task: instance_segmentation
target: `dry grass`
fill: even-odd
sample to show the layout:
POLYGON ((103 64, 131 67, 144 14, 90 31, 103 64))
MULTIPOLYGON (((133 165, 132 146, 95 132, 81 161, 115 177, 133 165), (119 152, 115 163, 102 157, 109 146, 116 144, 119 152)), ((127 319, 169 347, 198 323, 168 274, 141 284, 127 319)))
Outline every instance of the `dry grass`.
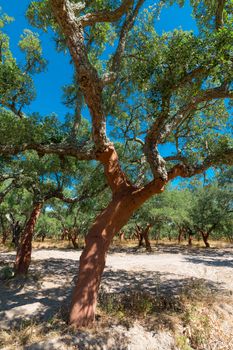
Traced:
MULTIPOLYGON (((147 331, 153 332, 162 331, 173 332, 179 350, 211 350, 215 349, 220 350, 231 350, 233 347, 226 347, 230 344, 231 338, 231 334, 224 338, 224 333, 221 327, 224 322, 230 322, 230 314, 216 313, 216 307, 221 304, 227 305, 231 304, 233 309, 233 301, 229 298, 212 291, 203 280, 191 280, 188 286, 187 284, 178 296, 165 295, 159 294, 155 296, 148 293, 137 292, 108 294, 104 293, 100 293, 98 310, 96 322, 93 327, 85 331, 97 338, 104 335, 110 327, 120 325, 128 329, 133 325, 136 319, 147 331), (220 347, 214 347, 217 342, 222 345, 220 347), (209 347, 210 341, 213 347, 209 347)), ((17 327, 0 331, 0 347, 7 347, 11 350, 19 350, 24 349, 24 346, 58 337, 64 339, 74 336, 75 332, 72 328, 67 326, 67 311, 62 310, 46 322, 41 323, 37 321, 22 321, 17 327)))
MULTIPOLYGON (((158 245, 171 246, 178 246, 185 247, 188 245, 188 241, 183 239, 179 245, 177 239, 167 240, 169 239, 164 238, 159 240, 159 242, 158 243, 155 239, 150 240, 152 246, 155 247, 158 245)), ((121 242, 120 242, 118 238, 115 238, 113 242, 113 247, 124 247, 133 248, 137 246, 138 242, 137 240, 128 240, 128 239, 121 242)), ((229 241, 225 240, 211 240, 210 238, 209 242, 211 248, 225 248, 232 247, 232 245, 229 241)), ((192 247, 203 248, 205 248, 204 241, 200 240, 193 239, 192 243, 192 247)))
POLYGON ((32 243, 33 249, 73 249, 73 247, 72 243, 67 242, 69 241, 63 240, 49 239, 45 239, 44 242, 38 241, 33 241, 33 245, 32 243))
POLYGON ((33 320, 21 321, 18 326, 10 329, 5 329, 0 330, 0 348, 3 346, 7 348, 9 347, 9 350, 19 350, 24 349, 25 345, 29 346, 31 344, 36 343, 47 340, 66 335, 67 336, 73 334, 73 329, 67 325, 66 316, 61 309, 60 312, 54 316, 46 322, 41 322, 33 320))
MULTIPOLYGON (((44 242, 38 241, 33 241, 33 249, 74 249, 72 243, 66 240, 51 239, 45 238, 44 242)), ((118 238, 115 238, 112 244, 112 248, 133 248, 137 247, 138 241, 136 240, 125 240, 121 243, 118 238)), ((209 240, 210 246, 212 248, 227 248, 232 246, 228 241, 224 240, 209 240)), ((168 239, 159 239, 159 245, 170 246, 174 246, 174 247, 178 246, 177 240, 173 240, 169 241, 168 239)), ((0 244, 0 251, 4 252, 5 251, 15 251, 14 247, 8 241, 6 245, 0 244)), ((193 242, 193 247, 201 248, 205 248, 202 240, 198 241, 194 239, 193 242)), ((78 243, 80 250, 84 245, 84 240, 82 238, 78 243)), ((157 245, 157 240, 151 240, 151 244, 155 249, 157 245)), ((179 246, 183 247, 187 245, 187 241, 183 240, 179 246)))

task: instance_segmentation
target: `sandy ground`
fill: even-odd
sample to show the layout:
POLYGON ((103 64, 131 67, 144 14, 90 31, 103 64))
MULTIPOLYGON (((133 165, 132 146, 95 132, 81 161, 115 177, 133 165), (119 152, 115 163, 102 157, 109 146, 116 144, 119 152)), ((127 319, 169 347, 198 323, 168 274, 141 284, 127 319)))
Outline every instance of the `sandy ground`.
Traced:
MULTIPOLYGON (((101 289, 106 292, 137 291, 141 290, 155 293, 178 294, 190 280, 203 280, 211 289, 233 294, 233 249, 199 249, 195 248, 162 246, 153 253, 137 252, 133 249, 113 251, 108 255, 105 272, 102 280, 101 289)), ((23 318, 30 318, 32 314, 46 319, 50 318, 61 305, 68 309, 74 277, 77 273, 78 263, 81 252, 71 250, 39 249, 33 251, 32 258, 31 275, 38 277, 34 281, 21 286, 0 284, 0 327, 4 328, 11 327, 23 318)), ((171 344, 167 348, 160 344, 158 348, 153 345, 146 347, 144 342, 143 348, 138 347, 139 339, 134 346, 121 349, 134 350, 155 349, 167 350, 174 349, 171 344)), ((0 266, 8 262, 14 261, 14 253, 1 252, 0 257, 0 266)), ((54 345, 49 345, 48 349, 58 349, 54 345)), ((46 349, 47 346, 43 345, 37 349, 46 349)), ((109 347, 114 350, 120 348, 109 347)), ((95 349, 105 349, 104 347, 96 348, 95 349)), ((155 344, 159 344, 158 338, 155 344)))

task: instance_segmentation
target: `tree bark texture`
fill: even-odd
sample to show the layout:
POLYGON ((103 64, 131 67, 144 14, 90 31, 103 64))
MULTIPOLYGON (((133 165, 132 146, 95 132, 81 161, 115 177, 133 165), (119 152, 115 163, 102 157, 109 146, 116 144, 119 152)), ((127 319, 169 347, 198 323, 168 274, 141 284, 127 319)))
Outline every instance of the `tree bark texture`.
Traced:
POLYGON ((21 241, 18 249, 17 252, 15 263, 15 274, 18 275, 26 275, 31 261, 32 241, 34 231, 36 223, 41 211, 43 204, 40 202, 34 204, 34 207, 29 218, 27 222, 21 238, 21 241))
POLYGON ((190 233, 188 236, 188 245, 191 246, 192 246, 192 236, 190 233))
MULTIPOLYGON (((132 215, 151 195, 151 190, 150 186, 147 186, 140 190, 135 190, 135 187, 128 188, 128 191, 116 193, 113 197, 107 208, 99 215, 98 215, 85 240, 85 247, 81 256, 77 283, 74 289, 71 306, 70 317, 70 323, 77 327, 87 326, 94 321, 97 301, 97 296, 102 274, 105 266, 105 257, 110 244, 115 234, 117 234, 128 221, 132 215)), ((162 186, 159 184, 154 187, 154 194, 162 192, 162 186)))

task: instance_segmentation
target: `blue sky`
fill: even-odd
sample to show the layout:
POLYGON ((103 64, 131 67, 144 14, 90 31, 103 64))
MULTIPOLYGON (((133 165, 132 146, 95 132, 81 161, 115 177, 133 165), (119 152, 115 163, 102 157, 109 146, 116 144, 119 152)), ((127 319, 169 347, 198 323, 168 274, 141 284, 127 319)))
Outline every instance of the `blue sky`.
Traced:
MULTIPOLYGON (((26 114, 33 112, 38 112, 42 115, 47 115, 53 113, 57 114, 62 119, 68 111, 61 101, 62 93, 62 86, 69 84, 72 80, 73 71, 69 56, 62 53, 57 53, 55 49, 55 44, 53 40, 53 33, 43 33, 34 28, 30 27, 25 17, 25 13, 30 0, 0 0, 0 5, 2 11, 15 18, 14 22, 6 27, 5 31, 8 33, 11 39, 10 44, 12 50, 19 63, 23 58, 23 57, 17 45, 21 34, 22 34, 24 29, 30 29, 34 31, 39 32, 42 43, 44 57, 48 60, 48 65, 46 71, 34 77, 37 94, 36 99, 27 107, 24 110, 26 114)), ((185 30, 196 30, 195 22, 193 20, 191 16, 191 9, 188 2, 183 8, 179 8, 179 6, 175 5, 169 8, 163 9, 159 20, 156 24, 156 28, 159 33, 172 30, 175 28, 181 28, 185 30)), ((155 1, 148 0, 146 3, 146 7, 154 2, 155 1)))

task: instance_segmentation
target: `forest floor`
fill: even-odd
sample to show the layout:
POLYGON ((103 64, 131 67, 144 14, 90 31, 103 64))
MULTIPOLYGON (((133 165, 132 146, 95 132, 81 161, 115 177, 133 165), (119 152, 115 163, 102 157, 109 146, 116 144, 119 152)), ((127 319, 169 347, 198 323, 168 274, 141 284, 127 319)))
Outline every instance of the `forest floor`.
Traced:
MULTIPOLYGON (((204 248, 169 245, 158 245, 151 254, 131 247, 113 247, 107 258, 106 268, 102 279, 96 325, 92 329, 75 331, 66 325, 71 292, 77 270, 81 251, 71 249, 39 248, 33 250, 31 269, 27 279, 6 279, 0 282, 0 349, 61 350, 81 349, 106 350, 170 350, 174 349, 187 350, 195 349, 202 350, 233 350, 233 247, 202 249, 204 248)), ((0 278, 6 277, 14 260, 14 252, 2 251, 0 255, 0 278)))

